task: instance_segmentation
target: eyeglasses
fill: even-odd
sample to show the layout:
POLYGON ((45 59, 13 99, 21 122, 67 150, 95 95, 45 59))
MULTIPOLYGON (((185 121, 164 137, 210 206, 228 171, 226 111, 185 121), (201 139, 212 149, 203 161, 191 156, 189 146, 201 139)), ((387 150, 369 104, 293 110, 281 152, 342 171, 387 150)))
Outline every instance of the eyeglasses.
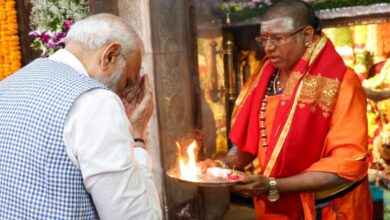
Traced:
POLYGON ((260 46, 265 47, 268 41, 273 45, 277 46, 281 45, 285 43, 286 39, 300 32, 306 28, 306 26, 305 26, 291 33, 283 34, 277 34, 273 35, 261 36, 261 35, 255 38, 256 41, 260 46))

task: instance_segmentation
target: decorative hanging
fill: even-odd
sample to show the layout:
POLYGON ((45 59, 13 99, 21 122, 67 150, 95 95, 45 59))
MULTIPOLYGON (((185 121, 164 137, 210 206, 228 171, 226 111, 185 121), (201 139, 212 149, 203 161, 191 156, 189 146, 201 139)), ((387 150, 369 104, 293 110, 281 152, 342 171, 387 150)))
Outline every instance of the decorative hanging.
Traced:
MULTIPOLYGON (((266 6, 272 4, 273 0, 219 0, 217 5, 213 10, 214 14, 219 17, 223 17, 226 22, 226 16, 229 16, 229 21, 234 22, 239 22, 256 17, 260 15, 264 12, 266 6)), ((337 1, 333 0, 306 0, 316 11, 325 10, 329 10, 339 8, 344 8, 354 6, 365 6, 384 3, 389 3, 389 0, 341 0, 337 1)))

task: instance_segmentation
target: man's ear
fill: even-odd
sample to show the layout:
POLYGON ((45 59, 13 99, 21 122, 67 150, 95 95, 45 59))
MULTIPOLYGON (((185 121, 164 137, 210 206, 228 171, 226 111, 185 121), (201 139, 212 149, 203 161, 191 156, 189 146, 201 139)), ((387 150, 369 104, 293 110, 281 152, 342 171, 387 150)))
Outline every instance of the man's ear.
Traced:
POLYGON ((304 30, 305 41, 307 42, 311 42, 313 40, 314 34, 315 31, 313 27, 309 26, 307 26, 304 30))
POLYGON ((105 48, 101 56, 100 64, 103 71, 115 64, 118 58, 120 58, 121 49, 121 45, 117 43, 111 43, 105 48))

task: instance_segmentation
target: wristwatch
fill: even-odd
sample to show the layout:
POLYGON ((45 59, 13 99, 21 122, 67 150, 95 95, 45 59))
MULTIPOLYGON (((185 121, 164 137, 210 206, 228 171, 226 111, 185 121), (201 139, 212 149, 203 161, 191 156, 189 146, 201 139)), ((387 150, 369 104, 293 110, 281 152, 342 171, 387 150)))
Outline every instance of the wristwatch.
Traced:
POLYGON ((269 180, 269 186, 270 188, 268 194, 268 200, 271 202, 275 202, 280 198, 279 193, 277 189, 277 183, 275 179, 275 178, 270 177, 269 180))

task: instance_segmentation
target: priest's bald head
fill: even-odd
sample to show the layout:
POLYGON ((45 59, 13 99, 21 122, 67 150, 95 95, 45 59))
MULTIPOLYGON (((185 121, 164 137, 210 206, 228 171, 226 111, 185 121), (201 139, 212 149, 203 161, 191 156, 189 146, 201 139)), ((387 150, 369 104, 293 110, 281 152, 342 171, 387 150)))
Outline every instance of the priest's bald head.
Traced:
POLYGON ((266 9, 266 11, 262 14, 261 19, 263 21, 267 21, 271 20, 275 18, 287 17, 292 19, 294 28, 299 28, 305 26, 311 26, 315 30, 315 34, 319 34, 321 32, 322 26, 321 22, 317 16, 316 16, 314 11, 312 7, 307 3, 303 1, 297 0, 280 0, 276 1, 266 9))

